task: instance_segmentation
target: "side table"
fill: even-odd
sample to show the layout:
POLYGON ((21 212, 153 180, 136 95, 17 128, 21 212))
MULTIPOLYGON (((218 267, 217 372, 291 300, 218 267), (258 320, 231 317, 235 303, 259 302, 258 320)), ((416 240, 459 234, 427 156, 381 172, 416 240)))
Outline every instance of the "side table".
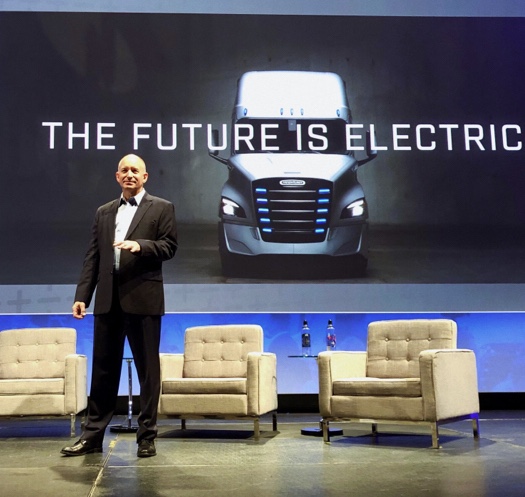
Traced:
MULTIPOLYGON (((318 428, 312 427, 301 428, 301 434, 307 436, 311 436, 322 437, 323 435, 321 424, 321 419, 318 428)), ((328 429, 330 436, 339 436, 343 435, 343 430, 339 428, 333 428, 329 427, 328 429)), ((316 355, 289 355, 288 358, 298 358, 309 359, 311 358, 316 359, 319 357, 316 355)))
POLYGON ((128 417, 127 424, 115 425, 110 425, 110 432, 127 433, 134 433, 138 431, 138 426, 132 426, 133 407, 132 384, 132 365, 133 358, 126 357, 123 359, 127 362, 128 368, 128 392, 129 390, 128 399, 128 417))

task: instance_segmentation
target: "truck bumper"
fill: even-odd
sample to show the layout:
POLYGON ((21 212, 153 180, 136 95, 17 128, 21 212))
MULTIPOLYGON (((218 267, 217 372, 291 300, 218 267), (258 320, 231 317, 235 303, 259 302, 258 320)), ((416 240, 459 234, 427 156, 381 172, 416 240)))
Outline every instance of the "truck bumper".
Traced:
POLYGON ((329 229, 325 241, 312 243, 285 243, 265 242, 261 238, 258 228, 248 226, 219 222, 220 248, 230 253, 247 256, 270 255, 318 255, 339 257, 359 254, 368 259, 367 229, 369 225, 365 222, 346 226, 341 226, 329 229))

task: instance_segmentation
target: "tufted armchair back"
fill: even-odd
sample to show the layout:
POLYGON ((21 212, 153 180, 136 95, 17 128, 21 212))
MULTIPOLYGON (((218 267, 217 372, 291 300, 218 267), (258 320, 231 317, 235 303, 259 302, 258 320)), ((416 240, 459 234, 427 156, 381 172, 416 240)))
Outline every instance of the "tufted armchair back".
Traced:
POLYGON ((250 352, 263 352, 263 329, 258 325, 216 325, 212 326, 201 326, 188 328, 185 333, 183 378, 212 378, 247 377, 247 357, 250 352))
POLYGON ((0 332, 0 379, 26 379, 65 378, 65 364, 66 356, 76 352, 76 330, 72 328, 28 328, 7 330, 0 332))
POLYGON ((446 319, 411 319, 406 320, 376 321, 369 324, 368 331, 367 358, 367 377, 386 378, 416 378, 420 377, 419 356, 421 351, 429 349, 453 349, 457 347, 457 326, 454 321, 446 319))

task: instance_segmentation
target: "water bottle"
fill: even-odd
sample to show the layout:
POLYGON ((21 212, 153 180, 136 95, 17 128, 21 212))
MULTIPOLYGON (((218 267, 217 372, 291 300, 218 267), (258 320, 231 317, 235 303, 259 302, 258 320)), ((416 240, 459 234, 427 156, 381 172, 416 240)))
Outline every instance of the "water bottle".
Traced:
POLYGON ((302 354, 303 356, 307 356, 311 355, 311 341, 310 330, 308 326, 308 322, 304 319, 303 324, 301 339, 302 349, 302 354))
POLYGON ((332 323, 332 320, 329 320, 328 322, 326 336, 327 351, 331 351, 335 350, 336 346, 336 336, 335 329, 332 323))

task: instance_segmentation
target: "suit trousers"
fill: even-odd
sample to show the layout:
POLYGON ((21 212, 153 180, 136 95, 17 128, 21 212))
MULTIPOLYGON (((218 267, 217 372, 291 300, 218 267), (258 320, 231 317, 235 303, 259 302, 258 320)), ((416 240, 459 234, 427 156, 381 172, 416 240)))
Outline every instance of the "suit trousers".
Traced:
POLYGON ((138 416, 137 442, 146 439, 153 440, 157 434, 157 416, 160 393, 160 359, 159 355, 160 343, 161 315, 136 315, 123 312, 119 304, 118 293, 114 293, 111 312, 94 316, 94 330, 93 359, 91 387, 88 405, 88 415, 82 438, 98 443, 102 441, 107 427, 115 411, 121 375, 125 341, 126 336, 132 352, 140 386, 140 412, 138 416))

